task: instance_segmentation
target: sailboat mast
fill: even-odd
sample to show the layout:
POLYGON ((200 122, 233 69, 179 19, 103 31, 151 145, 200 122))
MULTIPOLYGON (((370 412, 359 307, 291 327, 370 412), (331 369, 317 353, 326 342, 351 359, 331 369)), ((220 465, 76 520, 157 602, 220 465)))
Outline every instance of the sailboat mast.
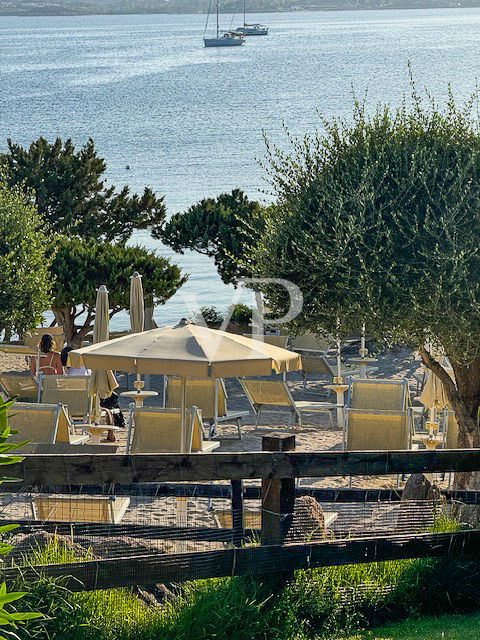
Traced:
POLYGON ((246 0, 244 0, 244 27, 246 27, 246 0))
POLYGON ((217 40, 219 37, 219 0, 217 0, 216 7, 216 34, 217 40))

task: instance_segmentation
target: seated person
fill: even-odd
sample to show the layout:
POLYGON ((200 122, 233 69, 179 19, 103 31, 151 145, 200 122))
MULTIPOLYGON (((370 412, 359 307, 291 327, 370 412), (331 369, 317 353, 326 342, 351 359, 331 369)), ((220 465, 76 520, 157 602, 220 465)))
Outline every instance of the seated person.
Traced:
POLYGON ((50 334, 44 334, 41 339, 38 346, 39 353, 38 356, 32 356, 30 360, 30 374, 35 377, 40 372, 44 375, 63 375, 64 373, 60 355, 60 353, 55 350, 55 342, 53 336, 50 334), (39 364, 37 373, 37 359, 39 364))
POLYGON ((69 346, 65 346, 62 350, 61 355, 61 360, 62 364, 66 371, 67 376, 91 375, 91 370, 82 365, 80 368, 72 367, 67 367, 68 357, 69 352, 73 350, 73 347, 69 346))

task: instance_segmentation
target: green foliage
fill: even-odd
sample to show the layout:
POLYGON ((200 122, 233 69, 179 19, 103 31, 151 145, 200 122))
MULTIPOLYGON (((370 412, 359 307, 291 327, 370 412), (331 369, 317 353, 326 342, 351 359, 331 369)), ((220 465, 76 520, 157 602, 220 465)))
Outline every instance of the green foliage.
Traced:
POLYGON ((141 273, 147 307, 163 303, 174 294, 186 280, 176 265, 172 265, 169 260, 158 256, 153 252, 137 246, 132 247, 104 242, 88 241, 74 237, 56 236, 55 253, 52 264, 52 272, 55 277, 52 300, 52 306, 57 322, 64 326, 67 341, 81 341, 92 329, 95 314, 96 290, 103 283, 109 291, 110 317, 129 306, 130 278, 134 271, 141 273), (76 320, 82 313, 86 314, 81 325, 76 325, 76 320))
POLYGON ((186 249, 191 249, 213 258, 219 274, 225 283, 235 283, 241 276, 252 276, 252 269, 250 245, 255 243, 263 231, 263 220, 265 209, 257 202, 251 201, 239 190, 235 190, 230 193, 221 194, 216 199, 210 198, 201 201, 184 212, 175 214, 165 226, 160 236, 154 234, 175 250, 182 253, 186 249))
POLYGON ((252 320, 253 311, 252 308, 244 304, 234 304, 229 310, 230 318, 231 322, 238 324, 248 325, 252 320))
POLYGON ((41 321, 43 311, 48 305, 50 282, 48 271, 49 264, 45 254, 48 241, 42 227, 42 222, 35 206, 29 204, 28 199, 18 187, 9 188, 4 172, 0 167, 0 331, 14 329, 18 334, 32 328, 41 321))
MULTIPOLYGON (((0 630, 0 640, 18 639, 18 635, 9 629, 18 629, 18 627, 28 621, 42 617, 42 614, 34 611, 20 612, 16 610, 14 603, 21 599, 26 595, 26 591, 11 592, 7 592, 7 588, 5 583, 0 583, 0 628, 8 627, 8 630, 0 630)), ((8 423, 8 410, 15 404, 15 399, 11 399, 0 403, 0 465, 9 465, 21 462, 24 458, 17 456, 8 455, 12 451, 21 447, 23 443, 17 443, 15 444, 7 442, 11 432, 8 423)), ((13 547, 2 540, 0 542, 0 555, 4 555, 10 552, 13 547)), ((0 527, 0 535, 5 535, 19 526, 18 525, 5 525, 0 527)), ((6 482, 14 482, 19 480, 15 478, 0 477, 0 485, 6 482)))
POLYGON ((131 194, 127 185, 117 192, 114 186, 107 187, 104 175, 106 168, 105 159, 98 157, 92 138, 77 152, 70 138, 64 142, 59 138, 52 144, 41 137, 26 149, 8 139, 8 153, 0 155, 0 163, 7 165, 9 184, 25 188, 29 197, 33 193, 40 214, 51 231, 65 234, 78 235, 88 238, 112 240, 125 242, 136 228, 158 230, 162 224, 166 213, 163 198, 157 198, 151 190, 146 188, 141 196, 131 194))
MULTIPOLYGON (((355 103, 352 123, 337 119, 323 123, 325 133, 299 140, 291 137, 291 153, 284 153, 275 147, 268 146, 267 168, 277 199, 276 207, 270 211, 261 245, 256 253, 259 276, 286 278, 299 286, 304 296, 304 311, 296 324, 304 330, 336 332, 339 317, 343 334, 358 328, 361 321, 365 319, 370 336, 418 344, 430 338, 444 346, 449 356, 461 363, 471 362, 480 352, 480 136, 476 94, 465 107, 459 109, 450 93, 446 106, 440 109, 433 100, 419 98, 413 86, 412 105, 393 110, 386 105, 368 117, 363 104, 355 103)), ((285 311, 289 303, 282 288, 268 287, 269 305, 285 311)))
POLYGON ((205 306, 200 308, 200 314, 201 318, 200 319, 204 321, 208 326, 213 326, 222 323, 224 318, 220 311, 215 307, 209 307, 205 306))

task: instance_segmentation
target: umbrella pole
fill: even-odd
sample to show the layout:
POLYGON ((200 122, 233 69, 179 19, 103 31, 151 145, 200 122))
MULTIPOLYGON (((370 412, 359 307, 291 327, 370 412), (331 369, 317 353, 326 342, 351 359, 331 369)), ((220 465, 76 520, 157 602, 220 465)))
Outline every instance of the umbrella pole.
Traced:
POLYGON ((186 377, 182 377, 181 380, 181 453, 185 453, 186 435, 186 377))

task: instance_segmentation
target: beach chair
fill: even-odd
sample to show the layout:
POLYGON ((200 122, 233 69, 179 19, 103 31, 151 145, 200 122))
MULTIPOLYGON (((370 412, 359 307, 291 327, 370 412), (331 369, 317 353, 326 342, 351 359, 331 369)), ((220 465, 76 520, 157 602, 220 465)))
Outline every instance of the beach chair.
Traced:
MULTIPOLYGON (((239 440, 242 436, 241 427, 243 418, 249 415, 249 411, 229 411, 227 405, 227 393, 223 379, 207 378, 203 379, 187 379, 186 388, 186 407, 197 406, 201 411, 204 422, 208 422, 208 440, 216 432, 217 424, 236 422, 239 440)), ((177 378, 164 376, 164 406, 168 408, 179 408, 181 404, 181 380, 177 378)))
POLYGON ((55 341, 56 349, 57 351, 61 351, 65 344, 65 334, 62 326, 55 327, 40 327, 28 333, 24 336, 24 345, 37 349, 42 336, 46 334, 52 335, 55 341))
POLYGON ((8 413, 8 422, 10 427, 19 432, 9 436, 9 442, 18 443, 26 441, 31 441, 21 451, 28 449, 34 449, 36 444, 47 444, 64 443, 74 445, 81 445, 88 441, 89 436, 76 434, 74 427, 63 405, 59 403, 54 404, 23 403, 19 402, 12 406, 8 413))
POLYGON ((339 405, 331 403, 300 401, 294 401, 290 391, 286 383, 279 380, 269 380, 241 378, 240 382, 256 416, 255 428, 259 425, 261 412, 267 410, 273 412, 279 411, 283 413, 288 409, 289 415, 288 427, 291 427, 292 419, 302 427, 303 423, 301 414, 304 412, 323 412, 328 413, 331 425, 333 426, 333 415, 339 405))
POLYGON ((347 407, 351 409, 371 410, 380 411, 407 411, 409 404, 408 383, 406 379, 356 379, 350 378, 347 396, 347 407))
POLYGON ((6 397, 18 397, 19 401, 32 402, 36 402, 38 399, 38 385, 36 380, 28 374, 8 373, 2 373, 0 376, 0 384, 6 397))
POLYGON ((88 392, 90 376, 47 376, 39 373, 38 401, 42 403, 60 403, 67 406, 69 415, 72 420, 82 422, 88 422, 91 406, 91 399, 88 392))
POLYGON ((198 408, 194 407, 186 412, 186 439, 182 448, 181 431, 181 409, 169 408, 135 407, 131 404, 127 442, 127 453, 182 453, 208 453, 220 446, 220 442, 207 441, 203 440, 202 416, 198 408))
POLYGON ((330 350, 335 342, 333 338, 320 338, 310 332, 296 337, 291 340, 291 349, 294 351, 312 351, 318 354, 325 354, 330 350))
POLYGON ((411 448, 412 436, 410 413, 406 411, 380 411, 346 408, 346 436, 344 448, 347 451, 356 451, 403 450, 411 448))
POLYGON ((33 497, 31 503, 33 519, 43 521, 78 523, 103 523, 118 524, 122 519, 130 503, 130 497, 77 495, 43 495, 33 497))

